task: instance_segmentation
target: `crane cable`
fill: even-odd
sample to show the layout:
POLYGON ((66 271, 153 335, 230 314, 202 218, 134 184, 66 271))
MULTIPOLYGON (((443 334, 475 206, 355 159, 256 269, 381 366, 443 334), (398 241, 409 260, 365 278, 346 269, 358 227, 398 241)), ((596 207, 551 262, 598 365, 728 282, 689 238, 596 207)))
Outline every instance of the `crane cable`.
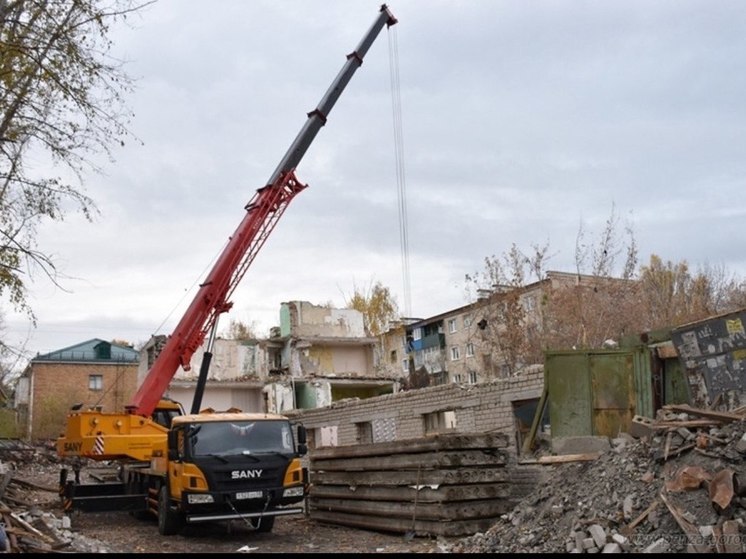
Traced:
POLYGON ((389 50, 389 60, 392 102, 396 172, 398 199, 398 210, 401 256, 405 316, 410 317, 412 312, 411 305, 410 273, 409 258, 408 222, 406 200, 406 184, 404 164, 404 149, 399 70, 398 43, 397 28, 389 28, 388 38, 389 50))

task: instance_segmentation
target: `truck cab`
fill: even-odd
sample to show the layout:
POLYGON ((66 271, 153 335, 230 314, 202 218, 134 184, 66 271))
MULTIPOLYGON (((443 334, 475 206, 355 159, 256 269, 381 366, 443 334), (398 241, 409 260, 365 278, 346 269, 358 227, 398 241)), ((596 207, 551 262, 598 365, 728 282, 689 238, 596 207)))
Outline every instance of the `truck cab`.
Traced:
POLYGON ((143 479, 153 497, 151 510, 159 519, 159 528, 162 534, 173 534, 186 524, 237 519, 248 520, 258 531, 271 532, 275 516, 303 513, 302 504, 308 492, 308 471, 301 463, 301 457, 307 453, 305 428, 280 415, 231 412, 209 412, 174 417, 168 436, 168 452, 166 457, 154 457, 147 479, 143 479), (153 487, 156 473, 163 473, 161 486, 153 487))

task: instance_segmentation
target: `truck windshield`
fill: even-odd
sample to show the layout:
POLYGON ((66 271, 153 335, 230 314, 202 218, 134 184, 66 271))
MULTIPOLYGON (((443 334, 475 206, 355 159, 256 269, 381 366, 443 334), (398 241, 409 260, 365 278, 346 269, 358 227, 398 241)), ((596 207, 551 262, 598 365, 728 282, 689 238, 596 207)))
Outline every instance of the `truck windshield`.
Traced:
POLYGON ((288 453, 293 451, 293 445, 292 432, 288 421, 259 420, 254 421, 205 422, 193 427, 191 431, 190 440, 193 455, 198 456, 213 455, 252 454, 273 452, 288 453))

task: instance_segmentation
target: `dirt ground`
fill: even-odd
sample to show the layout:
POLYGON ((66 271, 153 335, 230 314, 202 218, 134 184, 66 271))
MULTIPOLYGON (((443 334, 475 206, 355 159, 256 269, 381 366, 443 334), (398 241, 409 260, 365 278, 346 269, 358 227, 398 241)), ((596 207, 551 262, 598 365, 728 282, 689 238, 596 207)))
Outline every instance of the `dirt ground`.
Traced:
POLYGON ((405 533, 384 533, 316 522, 305 514, 277 517, 271 533, 258 533, 245 523, 237 521, 189 525, 182 534, 171 536, 159 535, 156 520, 138 520, 128 512, 88 512, 74 511, 66 516, 58 492, 60 466, 47 450, 41 450, 21 461, 14 460, 7 462, 14 468, 13 477, 32 483, 34 487, 23 491, 22 501, 26 505, 15 508, 17 512, 31 515, 26 517, 29 522, 36 517, 44 518, 44 523, 53 527, 59 540, 69 542, 59 551, 79 553, 246 553, 439 553, 446 552, 453 539, 417 536, 410 537, 405 533))
POLYGON ((405 534, 382 533, 345 527, 320 524, 304 516, 290 516, 277 518, 272 532, 268 534, 256 532, 241 522, 202 524, 189 527, 183 535, 161 536, 154 522, 136 520, 130 514, 123 512, 109 513, 76 513, 71 516, 72 530, 76 535, 85 537, 87 547, 93 539, 103 544, 100 550, 115 553, 302 553, 436 553, 445 552, 445 540, 418 537, 407 538, 405 534))

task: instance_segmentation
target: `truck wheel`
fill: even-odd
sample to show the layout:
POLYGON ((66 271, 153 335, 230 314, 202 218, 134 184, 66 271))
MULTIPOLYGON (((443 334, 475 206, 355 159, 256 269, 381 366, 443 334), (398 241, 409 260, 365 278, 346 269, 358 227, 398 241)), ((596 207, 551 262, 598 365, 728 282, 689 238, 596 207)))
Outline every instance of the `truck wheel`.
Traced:
POLYGON ((171 508, 170 503, 168 487, 165 485, 160 488, 158 503, 158 527, 160 535, 173 535, 179 532, 182 526, 180 516, 176 511, 171 508))
POLYGON ((251 518, 251 524, 255 531, 262 533, 268 533, 272 531, 274 525, 275 517, 273 516, 265 516, 261 517, 251 518))

